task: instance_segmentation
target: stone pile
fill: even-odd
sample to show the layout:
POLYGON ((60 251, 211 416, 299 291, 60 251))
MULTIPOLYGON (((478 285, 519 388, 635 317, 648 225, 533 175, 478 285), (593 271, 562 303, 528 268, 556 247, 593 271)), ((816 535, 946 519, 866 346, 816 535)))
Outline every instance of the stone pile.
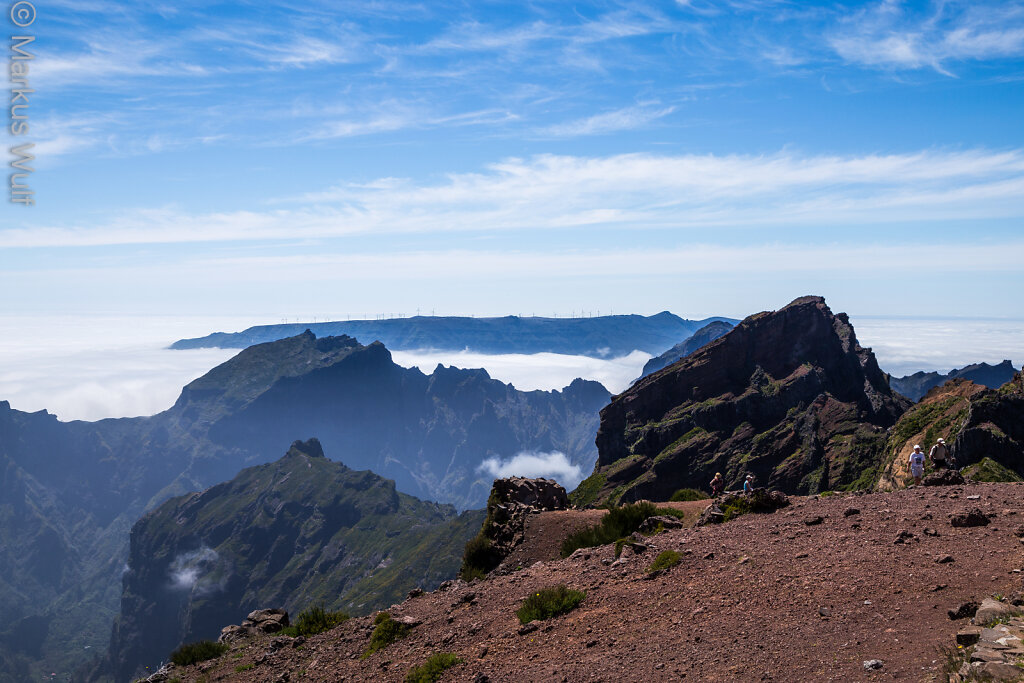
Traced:
MULTIPOLYGON (((987 597, 976 610, 969 626, 963 628, 956 634, 957 650, 956 659, 961 661, 960 666, 949 674, 949 682, 956 683, 980 680, 1003 681, 1018 681, 1024 679, 1024 636, 1024 618, 1020 607, 987 597)), ((964 606, 974 607, 977 603, 967 603, 956 610, 950 610, 950 618, 966 617, 964 606)))

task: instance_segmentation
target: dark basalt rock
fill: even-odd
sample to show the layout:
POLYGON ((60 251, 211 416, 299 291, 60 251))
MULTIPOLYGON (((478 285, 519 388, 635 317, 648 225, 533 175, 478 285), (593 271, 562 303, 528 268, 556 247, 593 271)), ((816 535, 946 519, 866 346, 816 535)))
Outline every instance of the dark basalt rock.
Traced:
POLYGON ((988 525, 991 521, 986 514, 978 508, 972 508, 967 510, 953 515, 950 519, 950 524, 954 527, 972 527, 988 525))
POLYGON ((960 485, 964 484, 964 478, 957 470, 943 470, 928 475, 922 479, 922 485, 927 486, 941 486, 960 485))
POLYGON ((569 501, 565 489, 555 481, 542 478, 509 477, 495 480, 492 487, 492 491, 488 504, 488 510, 490 513, 495 505, 517 504, 541 510, 557 510, 569 508, 569 501))
POLYGON ((802 297, 778 311, 751 315, 728 333, 688 357, 637 382, 604 408, 596 441, 599 455, 594 474, 574 492, 574 503, 584 504, 666 499, 681 487, 705 488, 715 472, 722 472, 727 486, 738 486, 749 472, 770 488, 788 493, 809 494, 851 486, 868 468, 880 466, 886 433, 911 403, 892 391, 870 350, 860 347, 846 314, 833 315, 821 297, 802 297))

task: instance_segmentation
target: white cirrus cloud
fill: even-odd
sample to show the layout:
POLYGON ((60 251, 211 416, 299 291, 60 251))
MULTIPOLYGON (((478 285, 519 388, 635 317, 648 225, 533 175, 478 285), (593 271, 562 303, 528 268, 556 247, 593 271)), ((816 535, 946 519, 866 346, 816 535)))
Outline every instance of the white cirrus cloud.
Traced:
POLYGON ((547 127, 540 132, 544 134, 559 137, 598 135, 640 128, 656 120, 669 115, 677 109, 672 106, 659 108, 648 106, 632 106, 598 114, 585 118, 547 127))
POLYGON ((838 30, 828 38, 829 45, 845 61, 871 67, 895 69, 911 69, 930 68, 950 76, 954 75, 946 65, 951 62, 974 61, 1017 58, 1024 54, 1024 3, 1014 1, 995 3, 936 3, 928 14, 914 14, 905 4, 891 0, 886 0, 864 8, 845 19, 838 30))
POLYGON ((0 230, 0 248, 237 241, 298 240, 365 234, 496 232, 555 229, 617 228, 627 230, 768 226, 826 226, 875 221, 894 223, 963 219, 1018 218, 1024 215, 1024 150, 973 150, 854 156, 805 156, 785 151, 769 155, 680 155, 626 154, 603 157, 585 157, 544 154, 527 159, 510 158, 487 166, 480 172, 450 174, 441 182, 421 183, 391 177, 278 200, 259 210, 190 213, 171 206, 120 212, 95 224, 33 225, 0 230))

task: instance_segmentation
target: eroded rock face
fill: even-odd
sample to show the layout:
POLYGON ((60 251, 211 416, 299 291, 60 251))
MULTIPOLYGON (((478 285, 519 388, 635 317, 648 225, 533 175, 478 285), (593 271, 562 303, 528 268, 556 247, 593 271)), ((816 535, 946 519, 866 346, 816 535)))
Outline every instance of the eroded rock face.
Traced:
POLYGON ((679 362, 641 380, 614 399, 601 413, 601 425, 596 441, 600 453, 595 473, 574 492, 575 503, 627 502, 645 498, 665 500, 682 487, 706 489, 715 472, 722 472, 727 486, 738 486, 749 472, 769 487, 788 493, 807 494, 854 484, 868 468, 880 465, 887 428, 893 425, 911 403, 891 390, 870 349, 860 347, 846 314, 833 315, 821 297, 801 297, 780 310, 749 316, 732 331, 679 362))
POLYGON ((506 505, 514 503, 542 510, 551 510, 566 509, 569 503, 567 494, 564 488, 555 481, 542 478, 509 477, 495 480, 492 487, 491 497, 488 502, 488 512, 491 512, 495 505, 506 505))
POLYGON ((526 520, 529 515, 544 511, 568 509, 569 501, 565 489, 555 481, 542 478, 511 477, 495 480, 488 500, 487 515, 480 533, 490 541, 488 570, 499 567, 501 563, 524 538, 526 520))

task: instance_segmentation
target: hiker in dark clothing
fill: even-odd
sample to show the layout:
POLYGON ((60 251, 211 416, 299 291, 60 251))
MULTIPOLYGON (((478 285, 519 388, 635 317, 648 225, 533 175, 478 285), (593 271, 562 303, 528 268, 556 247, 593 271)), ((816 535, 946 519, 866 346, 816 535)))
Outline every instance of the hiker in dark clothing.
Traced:
POLYGON ((934 446, 930 450, 929 456, 936 470, 940 470, 946 468, 950 460, 950 454, 945 444, 944 439, 939 438, 934 446))
POLYGON ((724 482, 721 473, 718 471, 710 483, 712 497, 718 497, 722 493, 724 486, 724 482))

